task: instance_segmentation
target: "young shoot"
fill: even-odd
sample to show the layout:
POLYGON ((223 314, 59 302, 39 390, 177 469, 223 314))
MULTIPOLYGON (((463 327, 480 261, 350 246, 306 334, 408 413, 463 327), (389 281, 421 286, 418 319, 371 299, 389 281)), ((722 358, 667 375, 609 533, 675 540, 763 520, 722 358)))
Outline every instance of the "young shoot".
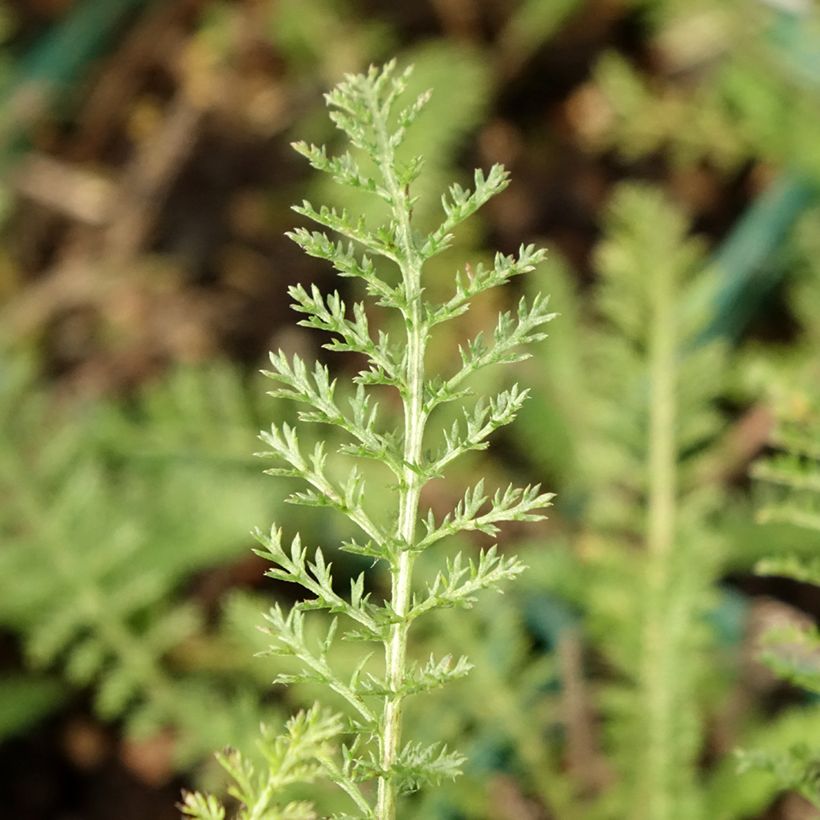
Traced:
MULTIPOLYGON (((460 365, 449 373, 427 373, 425 355, 434 327, 464 314, 474 297, 533 269, 545 257, 542 250, 523 245, 514 256, 496 254, 492 265, 475 265, 455 275, 451 296, 439 304, 428 301, 422 275, 426 262, 450 246, 455 228, 508 185, 508 173, 499 165, 475 173, 472 191, 454 184, 442 198, 443 220, 430 234, 420 235, 413 225, 413 184, 422 172, 422 158, 398 159, 405 134, 423 111, 429 92, 407 105, 400 101, 410 72, 398 73, 393 63, 348 77, 326 96, 332 118, 351 148, 333 157, 325 147, 299 142, 293 146, 317 171, 382 201, 387 221, 375 227, 358 215, 305 201, 293 209, 322 229, 297 228, 287 235, 309 255, 329 261, 340 276, 360 279, 371 302, 400 316, 401 340, 372 330, 365 302, 346 305, 338 292, 323 294, 315 285, 288 289, 302 325, 330 333, 329 350, 356 352, 366 360, 348 400, 337 398, 337 383, 325 365, 278 353, 270 355, 275 394, 299 403, 301 421, 338 427, 345 441, 338 451, 354 459, 376 460, 390 472, 396 489, 394 510, 374 510, 364 476, 354 464, 341 482, 330 469, 324 441, 305 449, 294 426, 277 423, 261 436, 278 465, 268 472, 297 479, 303 486, 288 499, 294 503, 333 508, 351 521, 361 535, 338 548, 366 557, 390 579, 384 601, 366 592, 364 573, 355 578, 344 595, 322 550, 301 544, 298 534, 286 541, 281 528, 257 534, 261 554, 272 563, 268 576, 301 586, 309 596, 286 611, 276 605, 265 615, 274 653, 292 655, 302 664, 299 674, 280 676, 280 682, 316 681, 332 690, 348 707, 343 715, 318 705, 293 717, 280 737, 265 735, 260 742, 265 764, 261 768, 234 751, 220 758, 235 783, 230 792, 239 803, 239 818, 306 818, 316 816, 314 807, 302 801, 288 802, 289 785, 329 779, 345 793, 344 817, 393 820, 400 796, 457 775, 465 758, 441 744, 425 745, 407 735, 403 720, 406 701, 468 674, 471 666, 465 657, 432 657, 421 665, 409 658, 408 641, 414 622, 439 607, 472 606, 478 593, 516 577, 524 566, 494 545, 469 558, 459 554, 444 562, 427 587, 414 583, 414 566, 420 554, 452 536, 472 530, 495 536, 502 521, 539 521, 552 496, 533 485, 486 494, 482 480, 466 490, 462 500, 442 519, 419 507, 421 490, 463 453, 486 448, 492 432, 514 420, 528 393, 515 385, 497 395, 470 400, 468 377, 491 364, 511 365, 528 357, 521 347, 544 338, 543 326, 553 318, 546 299, 520 300, 515 311, 501 315, 491 335, 480 335, 460 348, 460 365), (331 648, 340 637, 375 644, 362 650, 361 664, 351 676, 333 669, 331 648), (425 429, 434 409, 447 402, 467 402, 462 417, 433 442, 425 429), (377 390, 396 389, 404 412, 393 429, 382 423, 377 390), (329 612, 327 636, 317 645, 307 638, 306 619, 314 609, 329 612), (384 661, 378 672, 364 671, 375 650, 384 661)), ((226 810, 215 797, 186 793, 182 810, 191 818, 225 818, 226 810)))

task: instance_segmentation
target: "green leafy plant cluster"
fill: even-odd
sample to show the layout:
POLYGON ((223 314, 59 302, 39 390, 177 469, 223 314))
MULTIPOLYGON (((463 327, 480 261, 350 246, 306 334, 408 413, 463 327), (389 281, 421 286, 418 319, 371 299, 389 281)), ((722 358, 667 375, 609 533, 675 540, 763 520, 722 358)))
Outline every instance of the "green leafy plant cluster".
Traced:
POLYGON ((0 453, 0 485, 4 499, 0 516, 0 573, 19 582, 7 585, 0 608, 0 622, 19 636, 29 672, 2 680, 3 702, 15 720, 6 720, 6 732, 18 732, 82 688, 93 692, 95 712, 105 721, 124 720, 128 732, 140 738, 173 730, 176 766, 190 766, 219 745, 249 737, 270 709, 262 705, 257 688, 238 662, 216 671, 207 661, 206 647, 223 640, 205 626, 209 614, 203 601, 184 597, 180 590, 200 573, 244 551, 247 537, 234 516, 238 509, 251 516, 264 514, 271 506, 245 462, 256 413, 238 374, 226 367, 180 371, 127 406, 106 402, 56 403, 39 387, 28 364, 10 359, 3 363, 0 379, 0 415, 5 433, 0 453), (211 503, 217 492, 223 503, 211 503))
MULTIPOLYGON (((521 300, 515 313, 502 313, 491 335, 480 334, 460 347, 460 367, 450 374, 427 374, 424 360, 435 327, 463 315, 474 297, 530 270, 543 259, 543 251, 523 246, 516 257, 497 254, 491 266, 479 265, 456 277, 451 297, 442 303, 429 303, 422 281, 423 264, 449 247, 455 229, 508 183, 502 167, 476 172, 472 191, 454 183, 441 200, 445 218, 427 236, 417 234, 411 221, 416 200, 410 189, 422 172, 423 159, 400 153, 406 133, 427 104, 428 93, 399 108, 408 75, 391 63, 362 75, 350 75, 326 97, 334 120, 354 149, 332 157, 324 147, 298 142, 294 147, 315 167, 343 185, 367 192, 382 202, 384 221, 376 227, 346 212, 305 202, 294 210, 344 239, 299 227, 289 236, 309 254, 331 262, 341 276, 359 279, 377 306, 400 314, 401 338, 371 328, 365 305, 356 301, 349 310, 337 292, 325 296, 315 287, 294 286, 289 292, 303 325, 335 335, 327 349, 359 354, 365 363, 346 402, 337 396, 337 384, 322 363, 309 368, 299 358, 273 353, 269 375, 278 385, 273 394, 299 402, 301 421, 340 427, 349 439, 338 453, 382 465, 395 487, 392 511, 370 509, 365 475, 356 464, 342 472, 321 440, 306 454, 293 427, 277 423, 261 437, 282 465, 269 472, 303 480, 308 487, 289 496, 290 503, 336 509, 357 526, 360 535, 341 544, 342 550, 381 564, 388 571, 389 585, 382 602, 367 588, 364 571, 351 580, 347 596, 337 590, 325 553, 305 547, 297 535, 287 544, 280 529, 258 535, 273 578, 300 585, 310 595, 286 612, 276 605, 265 616, 273 642, 270 652, 298 657, 302 668, 297 675, 280 676, 280 682, 317 681, 332 690, 346 707, 344 716, 314 708, 293 718, 285 736, 262 741, 266 767, 259 773, 236 754, 222 760, 237 784, 232 792, 241 804, 239 816, 306 817, 302 802, 279 804, 281 787, 299 779, 329 778, 349 796, 358 817, 395 818, 399 796, 459 774, 464 757, 440 744, 427 745, 404 738, 404 702, 466 675, 471 666, 466 657, 442 656, 417 661, 408 640, 415 621, 437 609, 472 606, 478 592, 516 577, 524 566, 492 546, 471 559, 458 553, 441 566, 425 589, 415 588, 414 567, 437 542, 461 532, 478 531, 495 536, 502 521, 537 521, 552 497, 535 487, 509 488, 488 495, 479 480, 443 519, 421 509, 421 491, 463 453, 486 448, 491 432, 513 421, 527 394, 516 385, 464 409, 462 419, 441 431, 438 447, 426 436, 428 421, 438 406, 469 398, 471 376, 489 365, 514 363, 528 357, 519 347, 543 338, 542 326, 553 318, 544 299, 521 300), (349 679, 334 672, 332 654, 337 633, 348 640, 374 642, 383 649, 384 664, 374 672, 367 652, 349 679), (319 609, 336 615, 318 646, 305 639, 306 613, 319 609), (403 406, 399 425, 380 420, 384 387, 395 389, 403 406), (376 780, 375 796, 363 784, 376 780), (327 743, 338 745, 331 756, 327 743)), ((188 793, 184 811, 192 817, 221 817, 225 811, 209 797, 188 793)))
MULTIPOLYGON (((555 258, 525 278, 533 299, 462 349, 462 372, 427 377, 414 417, 408 351, 433 330, 423 357, 429 374, 444 368, 465 325, 478 329, 495 304, 479 292, 542 260, 532 248, 513 259, 479 257, 480 221, 450 227, 507 182, 498 168, 445 197, 445 223, 439 228, 438 192, 451 177, 462 135, 481 121, 502 77, 533 52, 580 3, 526 0, 485 48, 435 41, 408 49, 403 59, 417 64, 410 86, 458 90, 436 94, 396 148, 397 198, 382 173, 373 117, 341 155, 307 143, 298 149, 319 170, 302 213, 329 232, 294 231, 296 241, 347 279, 331 297, 307 285, 290 293, 308 331, 297 345, 328 331, 339 369, 275 353, 269 374, 305 422, 296 434, 286 400, 275 412, 288 420, 266 433, 270 450, 284 463, 281 484, 308 479, 291 497, 309 513, 271 503, 280 490, 259 488, 245 459, 263 411, 247 412, 245 389, 232 372, 174 377, 123 413, 99 406, 87 421, 64 427, 27 376, 4 367, 0 396, 7 439, 0 456, 2 576, 24 579, 0 603, 1 624, 21 639, 29 671, 0 681, 0 732, 17 732, 81 688, 94 691, 98 715, 140 734, 172 731, 180 767, 227 743, 243 751, 221 754, 241 816, 373 816, 403 792, 444 781, 399 804, 401 817, 507 817, 509 796, 562 818, 741 818, 761 815, 782 786, 816 801, 818 711, 809 699, 769 715, 744 658, 743 631, 757 604, 723 582, 767 554, 764 572, 812 581, 816 436, 806 401, 789 399, 775 446, 785 452, 755 470, 772 495, 764 524, 756 528, 737 479, 745 470, 727 421, 758 396, 737 389, 746 354, 715 341, 715 303, 738 307, 729 290, 733 266, 710 265, 705 246, 690 238, 687 217, 653 187, 616 187, 592 266, 597 281, 581 294, 555 258), (516 573, 519 564, 501 552, 461 558, 510 520, 538 515, 539 489, 503 490, 519 466, 560 492, 550 531, 517 551, 531 570, 490 610, 460 611, 477 587, 516 573), (258 534, 278 594, 261 635, 254 635, 261 598, 242 590, 206 605, 190 588, 247 552, 246 523, 273 516, 289 531, 258 534), (539 289, 551 291, 564 316, 559 331, 519 368, 531 399, 504 384, 506 368, 483 368, 518 356, 506 341, 538 337, 539 289), (394 199, 405 205, 426 280, 414 293, 394 199), (498 460, 482 449, 491 428, 517 414, 498 460), (254 749, 257 723, 275 726, 282 706, 299 711, 281 734, 267 728, 254 749), (384 760, 386 726, 412 725, 411 742, 395 731, 392 766, 384 760), (401 531, 416 492, 421 495, 413 540, 401 531), (460 414, 467 387, 479 395, 502 395, 460 414), (413 459, 404 450, 421 425, 429 442, 413 459), (410 634, 401 674, 391 676, 391 659, 400 658, 403 631, 410 634), (483 263, 465 267, 452 292, 450 271, 469 257, 483 263), (406 191, 416 154, 425 156, 424 170, 406 191), (251 661, 251 651, 272 651, 286 657, 251 661), (341 542, 332 559, 312 547, 341 542), (268 691, 273 668, 286 689, 268 691), (348 296, 363 284, 369 306, 348 296), (402 558, 414 582, 401 587, 402 558), (457 678, 433 697, 413 698, 457 678), (737 774, 736 747, 748 749, 737 774)), ((760 3, 636 2, 634 18, 651 37, 652 74, 611 53, 594 73, 599 144, 632 161, 656 152, 671 159, 673 176, 691 171, 730 178, 752 163, 768 177, 771 165, 816 180, 816 77, 810 60, 816 17, 760 3)), ((383 21, 357 21, 345 1, 269 3, 266 19, 294 93, 293 132, 322 143, 327 131, 306 102, 314 86, 394 49, 397 32, 383 21)), ((786 230, 776 201, 735 247, 734 260, 754 275, 764 245, 806 274, 788 309, 812 332, 787 355, 765 345, 754 357, 791 369, 816 339, 816 213, 806 214, 804 248, 782 247, 786 230)), ((816 694, 816 634, 790 626, 767 643, 767 659, 798 688, 816 694)), ((200 35, 216 50, 239 29, 233 6, 216 4, 200 35)), ((188 814, 221 818, 233 809, 212 796, 187 795, 188 814)), ((363 113, 354 86, 335 96, 340 121, 363 113)))

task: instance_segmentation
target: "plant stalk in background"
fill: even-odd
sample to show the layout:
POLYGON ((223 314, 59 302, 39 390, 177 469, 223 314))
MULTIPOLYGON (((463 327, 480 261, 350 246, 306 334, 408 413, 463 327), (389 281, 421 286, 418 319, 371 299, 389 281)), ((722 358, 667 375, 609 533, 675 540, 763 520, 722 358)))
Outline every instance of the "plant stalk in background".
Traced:
MULTIPOLYGON (((454 292, 444 303, 429 303, 422 284, 422 266, 450 245, 453 230, 507 184, 507 173, 497 164, 486 175, 476 170, 472 192, 454 184, 442 199, 444 219, 432 233, 420 237, 411 225, 414 202, 410 187, 423 170, 421 157, 402 159, 399 153, 406 131, 423 109, 429 94, 396 112, 396 102, 405 89, 408 72, 397 75, 393 64, 348 78, 326 96, 334 120, 354 149, 332 158, 324 147, 297 142, 295 149, 338 183, 364 191, 382 201, 387 221, 375 229, 344 211, 304 203, 294 210, 347 240, 335 242, 327 233, 298 228, 288 235, 310 255, 330 261, 341 276, 359 278, 378 306, 398 312, 404 336, 398 343, 382 330, 372 334, 363 302, 348 309, 337 292, 325 297, 315 286, 289 289, 302 325, 335 334, 327 349, 359 353, 367 360, 346 403, 336 396, 337 382, 320 362, 310 371, 300 358, 273 353, 270 377, 279 384, 275 394, 302 404, 301 421, 333 425, 349 436, 340 453, 381 463, 391 474, 397 488, 393 515, 368 508, 365 476, 355 465, 341 481, 322 441, 305 456, 294 427, 276 424, 262 437, 282 466, 269 472, 304 480, 308 488, 289 497, 293 503, 336 509, 361 530, 361 540, 346 541, 340 548, 386 566, 390 576, 389 597, 377 604, 365 590, 364 572, 351 581, 349 597, 337 593, 329 564, 318 548, 311 559, 297 536, 286 550, 280 529, 259 537, 272 577, 301 585, 312 596, 285 613, 277 604, 267 613, 274 653, 296 656, 303 668, 296 675, 280 675, 279 682, 314 681, 329 687, 348 707, 344 716, 316 707, 293 718, 284 736, 261 741, 267 765, 261 773, 237 752, 221 758, 236 783, 231 793, 241 802, 240 817, 311 817, 314 809, 300 801, 282 804, 282 787, 323 777, 335 782, 356 806, 356 817, 392 820, 400 795, 457 775, 464 758, 440 744, 427 745, 403 739, 403 711, 407 697, 429 691, 470 672, 467 657, 413 661, 408 650, 409 629, 417 619, 439 607, 472 606, 477 592, 517 576, 524 568, 516 558, 501 555, 494 545, 469 561, 459 554, 445 563, 425 590, 414 590, 413 569, 418 557, 443 539, 470 530, 495 536, 502 521, 537 521, 552 497, 535 487, 507 488, 487 497, 482 481, 467 489, 462 500, 442 519, 420 511, 420 491, 462 453, 487 448, 490 433, 513 420, 528 394, 516 385, 463 411, 463 419, 444 431, 439 448, 430 450, 425 435, 428 419, 438 406, 469 397, 468 379, 485 366, 524 360, 520 345, 543 339, 542 326, 552 318, 545 299, 521 300, 515 313, 502 313, 489 340, 480 334, 460 348, 461 365, 454 374, 426 374, 425 352, 435 326, 464 314, 474 296, 534 268, 544 251, 522 246, 517 256, 496 255, 492 266, 478 265, 456 276, 454 292), (372 672, 367 654, 350 678, 334 672, 332 650, 341 615, 348 626, 343 637, 382 644, 384 668, 372 672), (377 389, 397 389, 404 409, 399 428, 381 425, 377 389), (315 647, 305 631, 306 610, 324 609, 335 616, 325 638, 315 647), (394 270, 384 273, 374 259, 394 270)), ((204 818, 224 817, 224 808, 212 798, 188 793, 183 808, 189 816, 204 818)))
POLYGON ((590 396, 597 402, 586 440, 586 464, 600 463, 590 481, 587 519, 600 542, 586 560, 583 600, 591 636, 622 677, 612 681, 602 703, 608 726, 607 746, 619 774, 612 794, 604 795, 620 813, 648 820, 674 820, 704 816, 697 760, 702 741, 703 709, 699 696, 712 639, 705 621, 720 568, 721 548, 715 525, 721 490, 709 481, 708 460, 723 423, 715 410, 726 353, 720 344, 697 345, 709 316, 689 296, 703 290, 709 274, 700 242, 688 236, 687 220, 658 190, 645 186, 627 185, 617 188, 607 213, 606 236, 595 256, 601 279, 595 301, 602 320, 589 352, 590 396), (641 570, 635 565, 639 543, 645 556, 641 570))

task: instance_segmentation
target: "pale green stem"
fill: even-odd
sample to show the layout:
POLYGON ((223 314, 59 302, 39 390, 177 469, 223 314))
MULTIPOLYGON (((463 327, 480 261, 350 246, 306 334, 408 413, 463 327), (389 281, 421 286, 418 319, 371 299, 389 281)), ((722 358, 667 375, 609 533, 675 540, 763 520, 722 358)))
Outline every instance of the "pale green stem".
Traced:
POLYGON ((674 671, 670 666, 668 654, 674 651, 665 627, 668 603, 666 595, 676 529, 676 381, 677 361, 674 292, 670 281, 671 273, 658 271, 653 286, 653 310, 650 351, 649 485, 646 541, 648 552, 648 582, 643 645, 643 678, 647 743, 643 751, 645 765, 637 775, 644 783, 646 799, 644 815, 652 820, 670 820, 675 809, 669 787, 674 778, 672 748, 675 742, 673 735, 674 671))
MULTIPOLYGON (((385 698, 382 722, 381 751, 381 767, 387 774, 379 779, 378 789, 377 820, 391 820, 395 817, 396 803, 396 791, 391 772, 400 749, 402 712, 404 696, 401 691, 405 674, 407 637, 409 626, 408 612, 410 606, 414 552, 402 549, 391 569, 391 606, 399 621, 392 625, 385 649, 386 680, 389 693, 385 698)), ((401 542, 413 544, 420 489, 418 474, 407 466, 404 473, 400 501, 398 532, 401 542)), ((421 453, 423 423, 420 391, 410 391, 405 401, 406 437, 404 455, 407 465, 417 464, 421 453)), ((416 348, 418 358, 424 355, 418 339, 409 349, 416 348)))
MULTIPOLYGON (((412 237, 409 195, 396 178, 394 152, 390 142, 384 115, 375 99, 371 99, 370 106, 377 132, 383 177, 391 202, 393 216, 397 223, 402 254, 401 270, 404 286, 406 305, 403 311, 407 329, 407 345, 405 365, 405 393, 403 399, 405 434, 397 532, 399 544, 414 545, 421 483, 417 468, 420 463, 426 417, 423 405, 424 365, 427 331, 422 318, 421 277, 421 260, 412 237)), ((408 549, 402 549, 391 564, 391 606, 398 620, 391 626, 385 647, 386 682, 389 693, 385 696, 380 737, 380 762, 384 775, 379 778, 376 813, 377 820, 394 820, 396 813, 397 795, 393 771, 401 745, 402 717, 404 696, 401 691, 406 671, 406 653, 412 583, 412 571, 416 554, 408 549)))

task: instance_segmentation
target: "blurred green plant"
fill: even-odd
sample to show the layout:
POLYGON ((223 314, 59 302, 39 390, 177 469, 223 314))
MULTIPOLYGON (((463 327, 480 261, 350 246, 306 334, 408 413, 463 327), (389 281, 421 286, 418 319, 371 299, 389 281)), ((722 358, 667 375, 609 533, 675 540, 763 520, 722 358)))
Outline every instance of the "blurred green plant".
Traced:
POLYGON ((707 170, 732 179, 751 166, 758 174, 750 179, 761 191, 716 254, 714 262, 723 284, 712 292, 718 309, 707 333, 737 336, 764 303, 786 271, 781 255, 801 215, 816 201, 820 171, 820 155, 816 139, 820 93, 820 68, 815 57, 820 43, 820 19, 815 5, 759 2, 679 2, 675 0, 636 0, 652 59, 651 75, 622 53, 608 51, 596 63, 593 82, 578 99, 578 126, 590 145, 600 150, 613 150, 629 162, 659 155, 669 162, 673 173, 707 170), (776 173, 770 186, 759 183, 776 173))
MULTIPOLYGON (((816 532, 820 531, 820 419, 816 391, 812 388, 794 387, 778 391, 776 409, 778 423, 771 442, 778 453, 755 463, 752 474, 767 489, 766 498, 759 514, 761 521, 779 521, 816 532)), ((797 791, 820 810, 820 750, 810 726, 820 720, 820 709, 816 700, 820 693, 820 637, 816 625, 800 624, 794 621, 769 630, 764 637, 764 659, 777 675, 814 698, 813 714, 803 726, 803 740, 784 748, 746 750, 740 753, 741 770, 762 770, 772 773, 782 789, 797 791)), ((820 557, 815 544, 815 555, 811 557, 789 554, 760 561, 756 568, 760 575, 786 578, 820 588, 820 557)), ((812 384, 813 367, 806 384, 812 384)))
POLYGON ((6 358, 0 379, 0 416, 5 434, 0 449, 0 486, 4 500, 0 514, 0 573, 17 581, 7 585, 0 606, 0 623, 20 635, 29 666, 50 676, 3 682, 4 709, 17 717, 3 722, 5 732, 19 731, 65 699, 68 687, 92 687, 97 711, 104 720, 127 719, 129 731, 141 737, 168 728, 176 729, 177 766, 191 765, 216 743, 235 742, 253 729, 264 714, 256 689, 240 676, 204 674, 186 660, 195 637, 207 634, 203 604, 180 596, 180 589, 198 574, 242 553, 246 539, 235 512, 258 517, 271 508, 249 468, 236 458, 251 442, 255 415, 247 390, 234 370, 216 366, 204 371, 180 371, 166 383, 148 390, 131 406, 105 402, 59 407, 35 381, 30 364, 6 358))
POLYGON ((594 298, 597 325, 583 334, 590 338, 572 375, 585 412, 573 414, 570 440, 576 441, 574 466, 586 525, 578 561, 584 581, 576 590, 590 640, 612 670, 597 703, 606 720, 603 746, 618 774, 613 787, 602 792, 594 816, 637 816, 657 819, 699 816, 698 759, 704 718, 703 690, 708 678, 710 637, 704 616, 714 604, 714 586, 719 576, 720 542, 713 522, 723 500, 718 487, 708 481, 707 464, 723 423, 716 409, 726 354, 721 344, 694 346, 709 314, 688 298, 701 287, 698 280, 709 276, 701 244, 687 237, 686 219, 654 189, 625 185, 615 193, 607 214, 605 238, 595 254, 601 279, 594 298))
POLYGON ((811 3, 788 10, 775 3, 738 1, 681 3, 676 0, 637 0, 656 60, 657 77, 650 79, 622 56, 610 51, 602 57, 595 71, 595 87, 600 95, 597 125, 593 143, 614 148, 626 158, 633 159, 662 150, 676 164, 689 165, 705 159, 726 170, 736 169, 743 161, 762 159, 788 166, 816 179, 820 166, 820 155, 811 136, 817 124, 816 101, 820 88, 820 70, 814 57, 820 32, 820 19, 811 3))

